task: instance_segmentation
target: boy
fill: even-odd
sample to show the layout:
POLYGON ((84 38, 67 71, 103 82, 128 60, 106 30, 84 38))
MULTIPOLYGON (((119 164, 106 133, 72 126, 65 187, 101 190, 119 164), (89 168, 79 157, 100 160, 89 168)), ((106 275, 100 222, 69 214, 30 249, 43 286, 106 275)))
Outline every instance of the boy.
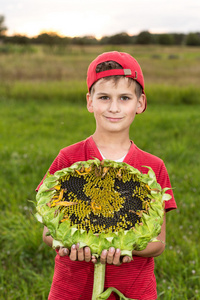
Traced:
MULTIPOLYGON (((89 112, 94 114, 96 125, 96 129, 93 135, 85 140, 62 149, 50 167, 50 174, 58 170, 71 165, 77 161, 85 161, 95 157, 101 160, 105 158, 117 161, 123 161, 138 169, 143 173, 147 173, 147 169, 141 166, 149 166, 154 170, 158 182, 162 188, 166 187, 170 187, 170 181, 164 164, 162 160, 150 154, 139 149, 129 138, 129 128, 136 115, 145 111, 147 103, 144 91, 144 80, 141 68, 136 60, 128 54, 114 51, 101 54, 89 65, 87 76, 88 93, 87 94, 87 108, 89 112)), ((102 264, 107 262, 105 282, 105 288, 111 287, 115 287, 127 297, 133 299, 152 300, 157 298, 156 286, 156 282, 154 274, 154 258, 164 252, 165 244, 165 223, 165 217, 158 239, 163 242, 151 243, 142 251, 133 251, 133 261, 128 257, 120 257, 120 249, 111 248, 102 252, 100 259, 102 264)), ((94 263, 96 263, 95 257, 92 257, 88 246, 83 249, 79 249, 79 245, 73 245, 71 249, 61 248, 57 251, 57 255, 55 259, 55 268, 53 281, 48 300, 76 300, 81 299, 88 300, 92 297, 94 263)), ((173 196, 173 192, 170 189, 172 199, 166 202, 164 211, 168 211, 177 207, 173 196)), ((52 246, 52 238, 46 235, 48 230, 45 226, 43 236, 43 240, 47 245, 52 246)), ((108 299, 118 299, 113 293, 108 299)))

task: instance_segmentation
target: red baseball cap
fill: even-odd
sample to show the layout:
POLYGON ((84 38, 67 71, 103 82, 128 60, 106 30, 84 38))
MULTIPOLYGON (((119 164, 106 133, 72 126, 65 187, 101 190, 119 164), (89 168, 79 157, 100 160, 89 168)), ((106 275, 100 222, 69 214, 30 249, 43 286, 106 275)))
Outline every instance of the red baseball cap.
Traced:
MULTIPOLYGON (((116 75, 120 75, 131 78, 138 82, 141 85, 143 94, 145 94, 144 89, 144 79, 142 71, 140 66, 136 59, 129 54, 124 52, 112 51, 111 52, 107 52, 103 53, 97 57, 97 58, 92 61, 88 68, 87 75, 87 81, 88 91, 90 91, 91 86, 97 81, 102 78, 109 76, 116 75), (121 65, 123 69, 113 69, 100 72, 97 73, 96 70, 97 65, 107 61, 114 61, 121 65)), ((145 111, 147 104, 147 99, 145 105, 145 111)))

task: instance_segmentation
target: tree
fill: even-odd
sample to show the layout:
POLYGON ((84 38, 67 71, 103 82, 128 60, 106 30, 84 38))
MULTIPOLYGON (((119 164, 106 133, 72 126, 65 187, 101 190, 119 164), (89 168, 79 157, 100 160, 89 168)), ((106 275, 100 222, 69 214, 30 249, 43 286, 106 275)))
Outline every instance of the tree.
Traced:
POLYGON ((151 44, 153 42, 151 33, 148 32, 148 31, 144 31, 140 33, 139 33, 137 37, 136 38, 136 44, 140 44, 144 45, 151 44))
POLYGON ((172 34, 161 34, 160 36, 159 34, 158 42, 159 44, 164 45, 170 45, 174 44, 174 38, 172 34))
POLYGON ((4 35, 7 29, 7 28, 4 24, 5 19, 3 15, 0 15, 0 37, 4 35))
POLYGON ((100 43, 100 44, 107 45, 105 44, 117 45, 130 44, 132 41, 132 37, 127 34, 128 33, 123 32, 121 33, 120 33, 110 36, 105 36, 101 38, 100 43))
POLYGON ((44 32, 40 34, 34 39, 35 43, 41 44, 45 44, 49 46, 53 46, 59 44, 62 39, 57 33, 53 32, 44 32))
POLYGON ((185 34, 179 33, 174 33, 172 34, 173 36, 175 46, 176 45, 183 45, 185 41, 185 34))
POLYGON ((30 44, 30 39, 27 37, 23 35, 17 34, 16 35, 10 36, 5 36, 4 41, 5 43, 9 43, 16 44, 26 45, 30 44))
POLYGON ((87 45, 94 45, 98 44, 98 43, 97 39, 93 36, 85 36, 83 37, 76 37, 72 38, 71 42, 73 43, 71 44, 78 45, 82 45, 80 46, 87 45))
POLYGON ((189 33, 186 38, 186 45, 191 46, 199 46, 200 44, 200 33, 189 33))
POLYGON ((126 44, 130 44, 131 39, 129 35, 126 33, 122 32, 122 33, 117 34, 110 37, 109 42, 110 44, 117 45, 126 44))

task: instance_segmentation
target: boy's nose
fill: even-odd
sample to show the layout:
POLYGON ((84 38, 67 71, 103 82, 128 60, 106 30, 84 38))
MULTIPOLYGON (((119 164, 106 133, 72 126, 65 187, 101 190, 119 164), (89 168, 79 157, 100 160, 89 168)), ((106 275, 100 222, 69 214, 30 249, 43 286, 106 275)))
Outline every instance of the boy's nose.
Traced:
POLYGON ((120 110, 119 104, 117 100, 111 100, 110 103, 109 107, 109 111, 115 113, 119 112, 120 110))

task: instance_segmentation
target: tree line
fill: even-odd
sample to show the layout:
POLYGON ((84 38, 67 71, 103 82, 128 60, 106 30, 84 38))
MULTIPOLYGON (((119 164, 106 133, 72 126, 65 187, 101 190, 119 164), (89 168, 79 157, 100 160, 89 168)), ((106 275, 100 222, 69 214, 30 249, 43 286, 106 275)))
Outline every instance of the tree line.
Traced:
POLYGON ((5 20, 4 16, 0 16, 0 38, 1 42, 6 43, 19 44, 23 45, 34 44, 41 44, 51 46, 57 45, 64 46, 72 44, 73 45, 103 45, 110 44, 115 45, 126 44, 130 44, 149 45, 153 44, 164 45, 179 45, 196 46, 200 46, 200 32, 192 32, 187 34, 179 33, 173 33, 153 34, 148 31, 143 31, 138 34, 132 36, 124 32, 109 36, 105 36, 100 39, 96 39, 94 36, 74 37, 63 37, 54 32, 46 32, 42 33, 35 37, 28 37, 24 35, 16 34, 12 36, 6 35, 7 28, 3 25, 5 20))

